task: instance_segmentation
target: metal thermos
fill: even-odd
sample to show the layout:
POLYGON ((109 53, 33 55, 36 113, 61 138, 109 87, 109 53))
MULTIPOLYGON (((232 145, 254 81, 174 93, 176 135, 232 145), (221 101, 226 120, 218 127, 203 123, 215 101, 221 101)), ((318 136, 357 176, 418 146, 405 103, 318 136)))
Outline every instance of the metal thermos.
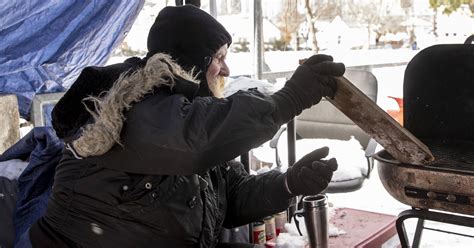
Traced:
POLYGON ((305 224, 308 235, 310 246, 312 248, 327 248, 328 246, 329 233, 328 230, 328 206, 327 197, 323 194, 319 194, 317 195, 305 196, 302 201, 303 201, 303 215, 305 220, 305 224))

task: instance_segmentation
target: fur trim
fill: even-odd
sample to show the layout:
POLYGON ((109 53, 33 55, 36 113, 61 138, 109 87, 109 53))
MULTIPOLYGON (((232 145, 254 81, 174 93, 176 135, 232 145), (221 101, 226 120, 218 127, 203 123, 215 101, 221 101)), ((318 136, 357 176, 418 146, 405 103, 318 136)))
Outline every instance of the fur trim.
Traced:
POLYGON ((95 111, 86 107, 87 111, 91 114, 94 119, 94 123, 85 126, 80 137, 71 143, 80 156, 85 157, 101 155, 108 151, 117 143, 121 145, 120 140, 120 135, 125 119, 124 112, 130 109, 133 103, 140 102, 146 94, 151 93, 155 87, 165 86, 174 87, 176 75, 186 80, 198 83, 193 75, 193 70, 189 73, 184 71, 180 66, 173 61, 169 55, 159 53, 152 56, 144 67, 129 75, 122 74, 117 80, 109 91, 101 94, 103 97, 89 97, 85 99, 94 103, 95 111))

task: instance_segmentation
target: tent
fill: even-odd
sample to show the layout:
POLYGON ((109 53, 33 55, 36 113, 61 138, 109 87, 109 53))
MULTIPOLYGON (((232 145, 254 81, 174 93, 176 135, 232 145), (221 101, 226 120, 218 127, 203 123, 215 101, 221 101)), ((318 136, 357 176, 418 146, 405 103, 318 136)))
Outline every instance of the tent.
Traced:
POLYGON ((32 100, 35 94, 65 91, 74 81, 84 67, 91 65, 103 65, 114 48, 123 40, 144 4, 144 0, 85 1, 73 0, 66 1, 54 0, 18 0, 14 1, 0 1, 0 94, 13 94, 17 95, 21 118, 28 119, 32 100))

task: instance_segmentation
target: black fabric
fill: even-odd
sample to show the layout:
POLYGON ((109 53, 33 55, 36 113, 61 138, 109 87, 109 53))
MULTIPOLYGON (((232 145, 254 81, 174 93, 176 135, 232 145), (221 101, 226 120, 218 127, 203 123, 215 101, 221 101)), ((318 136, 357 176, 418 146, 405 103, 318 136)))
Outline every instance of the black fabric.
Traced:
POLYGON ((74 137, 78 130, 88 121, 91 116, 84 106, 84 103, 91 109, 95 108, 90 102, 82 102, 83 99, 89 96, 97 96, 101 93, 110 89, 110 88, 122 73, 127 72, 131 73, 138 68, 143 67, 147 61, 135 57, 127 59, 124 63, 120 63, 104 67, 86 67, 72 86, 58 102, 53 109, 52 114, 52 124, 58 137, 62 139, 68 140, 74 137))
POLYGON ((258 220, 286 209, 289 204, 289 194, 284 190, 281 172, 273 171, 257 176, 249 176, 241 163, 235 162, 224 163, 199 176, 151 176, 128 173, 103 168, 95 165, 86 160, 77 160, 66 150, 63 160, 58 168, 52 197, 49 204, 46 215, 31 228, 30 235, 34 247, 215 247, 222 227, 229 228, 258 220), (151 189, 146 189, 146 183, 150 183, 151 189), (126 184, 128 190, 123 190, 126 184))
POLYGON ((195 73, 200 73, 198 77, 201 82, 199 96, 208 96, 212 95, 205 79, 205 74, 210 61, 205 57, 212 58, 219 48, 226 44, 230 46, 232 39, 230 35, 224 27, 213 17, 204 11, 192 5, 177 6, 171 6, 165 7, 159 14, 156 19, 149 32, 147 43, 148 51, 147 58, 157 53, 166 53, 171 55, 174 60, 186 70, 196 69, 195 73))
POLYGON ((290 79, 288 80, 283 88, 271 96, 275 101, 277 106, 277 110, 274 114, 276 121, 282 124, 287 122, 295 116, 300 114, 303 110, 319 103, 322 97, 333 97, 337 89, 337 85, 336 80, 332 77, 341 76, 345 73, 345 66, 341 63, 334 63, 331 56, 319 54, 321 55, 314 55, 308 59, 301 65, 296 70, 290 79))
POLYGON ((272 100, 254 89, 237 93, 228 98, 220 99, 209 97, 199 97, 192 99, 187 99, 181 94, 172 94, 163 89, 135 104, 125 115, 126 119, 121 134, 121 145, 116 145, 105 154, 91 158, 95 163, 108 168, 134 173, 158 175, 188 175, 205 172, 213 166, 230 160, 271 139, 280 126, 275 123, 272 114, 276 110, 272 100), (157 161, 165 165, 172 164, 180 166, 156 166, 157 161))
POLYGON ((31 228, 31 238, 36 247, 64 246, 101 247, 215 247, 222 226, 229 228, 249 223, 288 208, 290 196, 284 185, 284 175, 276 171, 257 176, 249 176, 240 163, 226 162, 271 138, 278 129, 272 117, 275 107, 272 100, 255 90, 241 91, 226 99, 207 97, 189 98, 196 89, 196 85, 178 78, 173 89, 161 87, 131 108, 127 113, 121 137, 122 146, 116 146, 104 155, 76 160, 69 150, 63 150, 63 156, 56 170, 53 191, 45 215, 31 228))
POLYGON ((436 45, 420 51, 408 64, 405 73, 403 90, 404 98, 404 127, 420 139, 441 140, 445 141, 456 140, 474 140, 474 44, 450 44, 448 45, 436 45))
POLYGON ((329 154, 329 147, 324 147, 314 150, 313 152, 309 153, 295 163, 293 166, 289 167, 286 173, 287 183, 289 189, 293 195, 315 195, 320 193, 325 189, 326 189, 333 175, 333 172, 337 170, 338 165, 336 159, 332 158, 328 160, 323 159, 329 154))
POLYGON ((12 180, 8 178, 0 176, 0 239, 0 247, 13 247, 14 240, 15 236, 14 237, 13 215, 15 207, 18 191, 17 180, 12 180))

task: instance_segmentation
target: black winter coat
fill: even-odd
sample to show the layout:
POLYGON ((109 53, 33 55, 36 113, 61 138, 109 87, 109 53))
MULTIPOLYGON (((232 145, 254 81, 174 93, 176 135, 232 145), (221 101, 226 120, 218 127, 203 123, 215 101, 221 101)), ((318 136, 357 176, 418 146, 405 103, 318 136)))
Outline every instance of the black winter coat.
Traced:
POLYGON ((274 170, 258 176, 248 176, 240 163, 230 160, 271 138, 280 125, 273 120, 274 104, 271 99, 254 90, 239 92, 225 99, 209 97, 194 97, 198 85, 179 78, 173 87, 159 87, 139 101, 126 114, 126 119, 120 136, 122 145, 115 145, 106 154, 78 159, 68 150, 63 150, 63 157, 56 171, 55 182, 46 213, 31 229, 31 239, 35 247, 71 246, 82 247, 215 247, 222 226, 229 228, 250 223, 288 208, 290 196, 284 185, 284 175, 274 170))

